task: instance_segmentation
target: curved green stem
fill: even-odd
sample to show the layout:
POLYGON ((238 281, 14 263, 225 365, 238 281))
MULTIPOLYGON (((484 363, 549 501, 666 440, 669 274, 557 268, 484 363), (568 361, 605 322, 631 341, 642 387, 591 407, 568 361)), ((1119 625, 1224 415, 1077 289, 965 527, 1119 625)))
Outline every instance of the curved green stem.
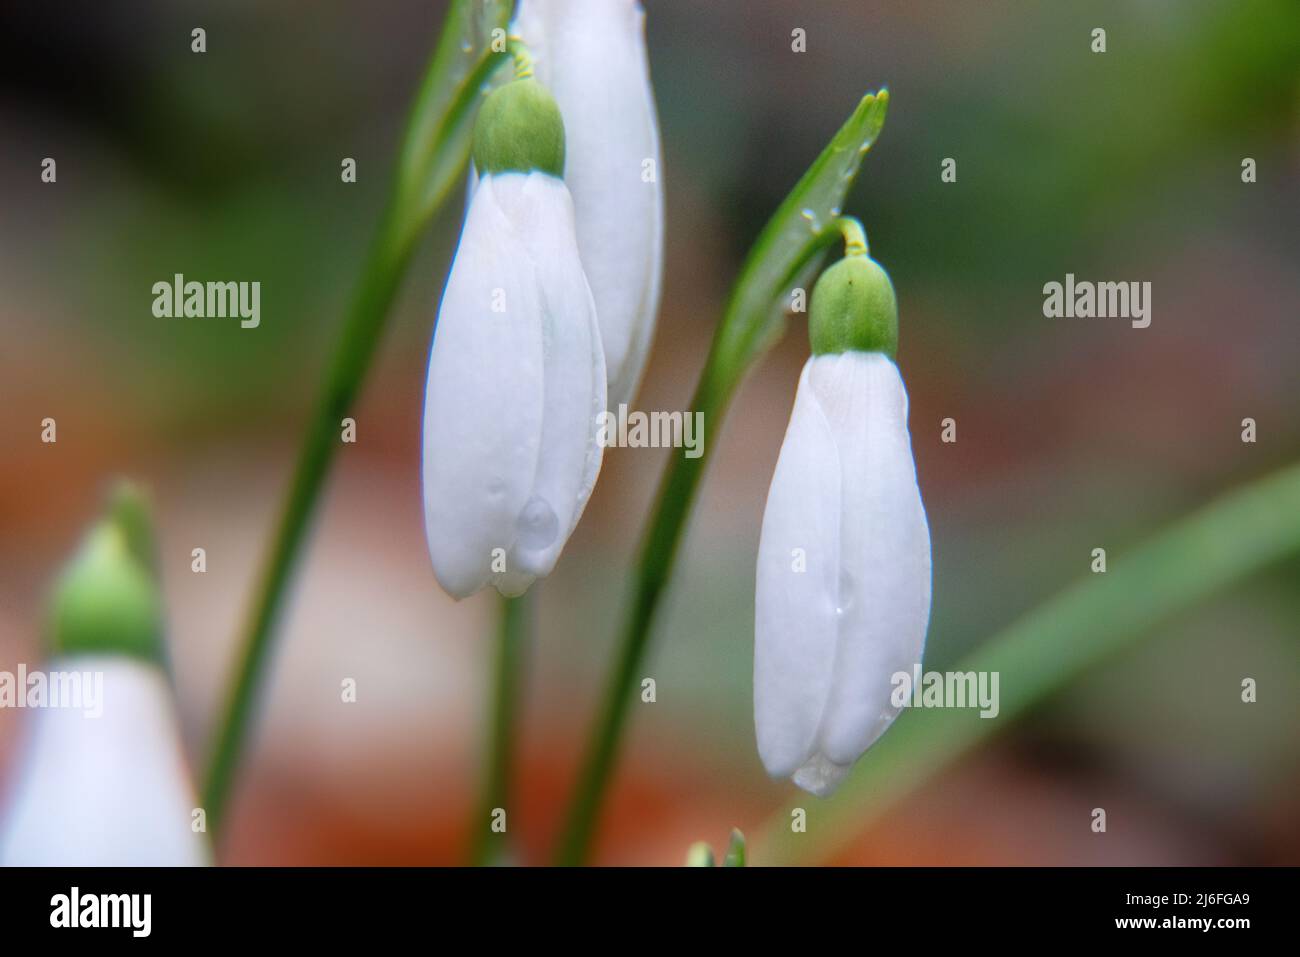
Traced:
POLYGON ((316 502, 340 440, 340 423, 356 398, 379 341, 396 292, 419 237, 460 177, 468 159, 473 116, 482 87, 507 54, 492 51, 476 39, 483 30, 474 11, 503 26, 509 20, 511 3, 492 0, 457 0, 449 9, 437 49, 428 67, 409 119, 399 158, 394 190, 368 254, 334 351, 297 461, 291 487, 259 579, 233 679, 212 748, 204 793, 209 828, 218 834, 244 747, 288 582, 316 502))
POLYGON ((633 595, 625 613, 615 660, 559 844, 557 859, 563 865, 579 865, 586 859, 617 756, 617 750, 651 634, 655 613, 671 572, 693 500, 730 401, 745 374, 780 336, 785 328, 779 304, 829 247, 841 239, 851 242, 861 233, 860 223, 839 216, 839 208, 862 159, 883 125, 888 93, 864 96, 852 115, 769 221, 746 261, 715 334, 691 407, 703 415, 703 434, 710 437, 698 458, 672 457, 660 488, 634 572, 633 595))
POLYGON ((395 239, 392 214, 388 215, 370 255, 361 286, 350 311, 301 451, 290 490, 256 593, 238 666, 212 751, 204 795, 209 825, 215 835, 224 818, 225 807, 241 755, 284 592, 312 511, 339 442, 340 421, 350 407, 379 338, 383 322, 411 250, 411 242, 395 239))
POLYGON ((472 860, 477 865, 496 864, 504 859, 508 846, 507 832, 495 832, 491 826, 497 809, 508 810, 512 793, 512 771, 515 759, 517 719, 532 626, 534 587, 518 598, 502 599, 496 646, 492 698, 493 704, 489 730, 485 784, 479 809, 471 825, 471 833, 475 835, 472 860))
MULTIPOLYGON (((639 671, 651 633, 655 611, 671 571, 693 500, 730 401, 745 372, 762 353, 754 352, 754 337, 747 337, 733 346, 724 334, 725 322, 720 326, 690 408, 703 414, 702 435, 714 437, 703 445, 698 458, 672 457, 648 524, 648 532, 636 563, 633 597, 624 616, 615 666, 607 685, 592 744, 579 781, 560 848, 559 863, 576 866, 584 861, 613 767, 618 744, 640 676, 639 671)), ((787 282, 842 236, 837 223, 812 236, 785 276, 787 282)), ((767 336, 764 349, 780 336, 767 336)))
POLYGON ((1172 525, 1114 563, 1106 574, 1090 575, 1053 598, 980 647, 954 670, 962 672, 996 672, 1000 675, 998 717, 983 720, 974 712, 956 709, 915 710, 905 714, 861 760, 831 800, 800 800, 806 814, 806 832, 791 831, 793 805, 775 813, 758 833, 752 858, 768 864, 814 863, 850 841, 879 816, 884 809, 944 767, 1158 624, 1265 566, 1300 551, 1300 466, 1292 466, 1231 492, 1172 525))
POLYGON ((864 256, 869 256, 869 248, 866 235, 860 221, 852 217, 843 217, 837 221, 843 236, 845 244, 844 254, 846 258, 864 256))
POLYGON ((533 61, 531 51, 521 37, 513 35, 509 38, 509 49, 513 57, 515 78, 519 80, 531 78, 533 74, 533 61))

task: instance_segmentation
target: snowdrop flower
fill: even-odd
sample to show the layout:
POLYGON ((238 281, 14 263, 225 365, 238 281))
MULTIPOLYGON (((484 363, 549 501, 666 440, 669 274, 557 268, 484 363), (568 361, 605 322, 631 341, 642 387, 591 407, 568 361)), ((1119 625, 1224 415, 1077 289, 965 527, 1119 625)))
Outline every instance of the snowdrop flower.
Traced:
POLYGON ((429 363, 423 429, 423 478, 427 541, 437 579, 448 593, 460 599, 492 583, 504 596, 520 595, 535 579, 549 574, 582 513, 599 471, 603 451, 597 441, 597 416, 606 406, 606 374, 596 311, 579 256, 572 201, 561 177, 565 153, 564 127, 553 98, 533 79, 516 79, 488 95, 476 120, 473 159, 481 178, 472 198, 439 311, 429 363))
MULTIPOLYGON (((41 707, 30 714, 31 724, 14 773, 14 787, 0 834, 0 864, 38 866, 190 866, 210 863, 205 834, 195 831, 193 813, 198 804, 184 760, 169 680, 161 664, 161 612, 156 590, 148 572, 131 552, 128 531, 111 519, 97 526, 61 581, 55 595, 52 633, 55 654, 41 675, 46 691, 41 707)), ((31 675, 19 692, 33 698, 31 675)))
POLYGON ((908 397, 895 362, 898 323, 894 293, 886 272, 864 253, 851 254, 827 270, 814 287, 809 322, 813 354, 802 370, 791 417, 767 499, 757 564, 754 681, 754 705, 758 747, 766 769, 821 797, 830 793, 861 754, 889 727, 899 711, 891 702, 891 677, 898 671, 912 672, 923 652, 931 598, 930 536, 917 484, 907 424, 908 397))
POLYGON ((658 127, 644 39, 644 10, 637 0, 521 0, 513 27, 532 51, 536 78, 553 93, 564 119, 568 147, 564 178, 574 199, 579 249, 596 304, 608 371, 610 409, 631 400, 639 386, 654 328, 660 295, 663 243, 663 197, 659 176, 661 161, 658 127))

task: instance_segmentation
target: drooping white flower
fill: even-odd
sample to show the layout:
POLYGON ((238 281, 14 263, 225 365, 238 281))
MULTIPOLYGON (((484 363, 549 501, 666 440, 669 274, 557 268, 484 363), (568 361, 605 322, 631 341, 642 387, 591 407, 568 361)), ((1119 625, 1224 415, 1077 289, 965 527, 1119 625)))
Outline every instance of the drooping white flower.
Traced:
POLYGON ((504 595, 519 595, 537 578, 549 575, 584 509, 600 468, 602 449, 597 440, 597 417, 606 403, 605 367, 595 307, 579 256, 571 198, 558 172, 563 166, 563 130, 553 102, 532 80, 517 80, 495 91, 483 105, 476 127, 474 161, 482 176, 473 196, 440 307, 429 363, 423 430, 423 477, 427 542, 437 578, 446 591, 460 599, 492 583, 504 595))
POLYGON ((94 528, 56 587, 50 620, 51 660, 15 692, 25 696, 27 726, 24 743, 12 771, 11 786, 3 798, 3 823, 0 827, 0 864, 38 866, 192 866, 210 863, 210 850, 204 828, 196 828, 197 801, 183 754, 171 686, 163 665, 161 604, 151 567, 153 546, 143 502, 133 490, 125 486, 117 491, 109 517, 94 528))
POLYGON ((765 509, 757 566, 754 680, 754 709, 759 752, 767 771, 820 796, 830 793, 861 754, 888 728, 900 710, 891 702, 892 678, 899 671, 910 675, 923 654, 931 597, 930 538, 916 478, 907 424, 907 393, 892 355, 897 339, 893 292, 882 269, 864 256, 847 258, 827 271, 814 289, 809 321, 815 354, 805 364, 765 509))
POLYGON ((554 94, 564 120, 568 147, 564 178, 574 199, 579 247, 597 308, 608 373, 610 409, 632 400, 638 387, 653 334, 660 296, 663 244, 663 203, 659 133, 644 37, 644 11, 638 0, 521 0, 513 28, 531 51, 536 77, 554 94))
POLYGON ((121 656, 91 655, 55 659, 48 664, 49 674, 102 675, 102 700, 97 704, 98 716, 80 706, 45 707, 32 712, 29 735, 15 769, 15 787, 0 836, 0 864, 7 866, 201 866, 210 863, 205 835, 194 830, 193 811, 199 806, 186 767, 167 677, 156 664, 121 656))

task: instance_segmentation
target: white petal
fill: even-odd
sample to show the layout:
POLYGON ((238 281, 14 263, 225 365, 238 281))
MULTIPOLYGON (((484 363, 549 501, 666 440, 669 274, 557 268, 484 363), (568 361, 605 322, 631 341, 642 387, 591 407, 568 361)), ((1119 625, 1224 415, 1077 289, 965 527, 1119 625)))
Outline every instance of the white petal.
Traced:
POLYGON ((605 368, 596 308, 578 256, 571 200, 563 182, 538 172, 527 176, 512 174, 494 177, 499 202, 518 230, 519 237, 533 262, 540 289, 542 353, 544 362, 542 432, 539 455, 528 498, 517 526, 517 537, 510 567, 531 579, 548 575, 582 514, 599 472, 603 450, 598 440, 598 416, 606 404, 605 368))
POLYGON ((807 381, 812 359, 801 374, 792 414, 770 487, 762 527, 757 564, 754 679, 754 707, 759 753, 770 774, 779 778, 791 776, 816 751, 818 731, 831 688, 838 630, 835 615, 839 561, 841 472, 833 435, 807 381))
POLYGON ((426 396, 423 457, 427 539, 436 575, 447 592, 461 598, 492 582, 505 594, 518 594, 551 570, 584 509, 601 462, 594 414, 605 405, 604 365, 594 307, 579 261, 571 203, 562 181, 541 173, 485 176, 474 194, 440 310, 431 353, 426 396), (506 572, 494 571, 502 554, 506 572))
POLYGON ((579 247, 597 308, 609 377, 609 408, 631 400, 640 381, 653 332, 661 285, 663 234, 663 206, 659 133, 644 39, 644 11, 635 0, 523 0, 513 26, 533 53, 535 75, 556 97, 566 129, 566 181, 575 204, 579 247), (645 182, 646 161, 653 163, 653 180, 645 182))
POLYGON ((931 603, 931 558, 928 526, 918 487, 907 424, 907 394, 896 365, 879 353, 849 353, 816 358, 809 379, 836 437, 845 481, 842 500, 840 593, 843 610, 835 678, 822 729, 821 749, 832 762, 850 765, 891 725, 899 710, 890 704, 891 678, 896 672, 910 672, 922 659, 931 603))
POLYGON ((487 176, 474 194, 440 307, 429 361, 423 431, 423 475, 427 540, 435 574, 446 591, 460 599, 493 581, 493 549, 509 551, 515 539, 515 521, 528 499, 537 464, 542 427, 543 367, 539 289, 535 268, 512 223, 496 200, 494 177, 487 176))
POLYGON ((157 666, 118 657, 84 657, 54 661, 50 670, 103 673, 102 715, 93 718, 79 708, 43 708, 30 714, 30 733, 14 774, 15 789, 0 838, 0 864, 11 866, 199 866, 211 862, 205 836, 192 830, 192 812, 198 805, 184 761, 168 682, 157 666))
POLYGON ((916 479, 907 426, 907 396, 896 366, 882 354, 852 353, 814 357, 806 364, 769 500, 760 553, 756 630, 755 705, 761 752, 770 773, 784 776, 796 760, 795 782, 820 795, 832 790, 851 764, 885 731, 898 713, 890 701, 891 677, 921 661, 929 615, 931 578, 929 533, 916 479), (797 537, 802 522, 805 537, 819 541, 819 556, 837 550, 834 573, 795 586, 779 577, 775 557, 767 552, 770 521, 779 540, 797 537), (809 747, 802 755, 795 753, 795 740, 808 740, 808 716, 815 700, 821 708, 809 747), (764 751, 764 724, 769 741, 785 741, 786 750, 764 751), (838 479, 838 496, 830 497, 831 482, 817 470, 833 471, 838 479), (836 509, 835 534, 825 532, 827 508, 836 509), (826 607, 836 609, 830 639, 825 634, 826 607), (790 720, 798 733, 770 729, 780 719, 790 720), (761 699, 759 674, 766 676, 761 699))

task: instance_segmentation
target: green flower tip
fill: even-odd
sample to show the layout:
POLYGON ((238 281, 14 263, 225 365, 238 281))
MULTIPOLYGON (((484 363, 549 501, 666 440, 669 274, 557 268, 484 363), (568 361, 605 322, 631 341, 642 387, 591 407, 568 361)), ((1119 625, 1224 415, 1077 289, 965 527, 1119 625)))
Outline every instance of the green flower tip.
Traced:
POLYGON ((738 828, 733 828, 730 835, 730 843, 723 863, 723 867, 746 867, 746 842, 743 834, 738 828))
POLYGON ((715 866, 714 852, 707 842, 696 842, 689 848, 686 860, 686 867, 711 867, 715 866))
POLYGON ((51 604, 49 643, 53 654, 120 654, 158 662, 163 661, 161 600, 153 574, 154 546, 147 508, 141 495, 132 487, 124 485, 114 490, 106 516, 91 529, 82 545, 56 583, 51 604))
POLYGON ((121 480, 112 489, 109 496, 109 519, 120 528, 133 558, 149 573, 157 574, 157 553, 147 499, 142 490, 131 481, 121 480))
POLYGON ((475 124, 472 152, 478 174, 540 171, 562 178, 565 161, 565 132, 560 110, 551 94, 534 79, 526 78, 509 82, 490 93, 481 106, 475 124))
POLYGON ((897 302, 889 276, 879 264, 865 255, 849 255, 824 271, 813 288, 809 320, 809 331, 812 350, 815 355, 840 353, 849 351, 880 352, 892 359, 896 358, 898 337, 897 302))

